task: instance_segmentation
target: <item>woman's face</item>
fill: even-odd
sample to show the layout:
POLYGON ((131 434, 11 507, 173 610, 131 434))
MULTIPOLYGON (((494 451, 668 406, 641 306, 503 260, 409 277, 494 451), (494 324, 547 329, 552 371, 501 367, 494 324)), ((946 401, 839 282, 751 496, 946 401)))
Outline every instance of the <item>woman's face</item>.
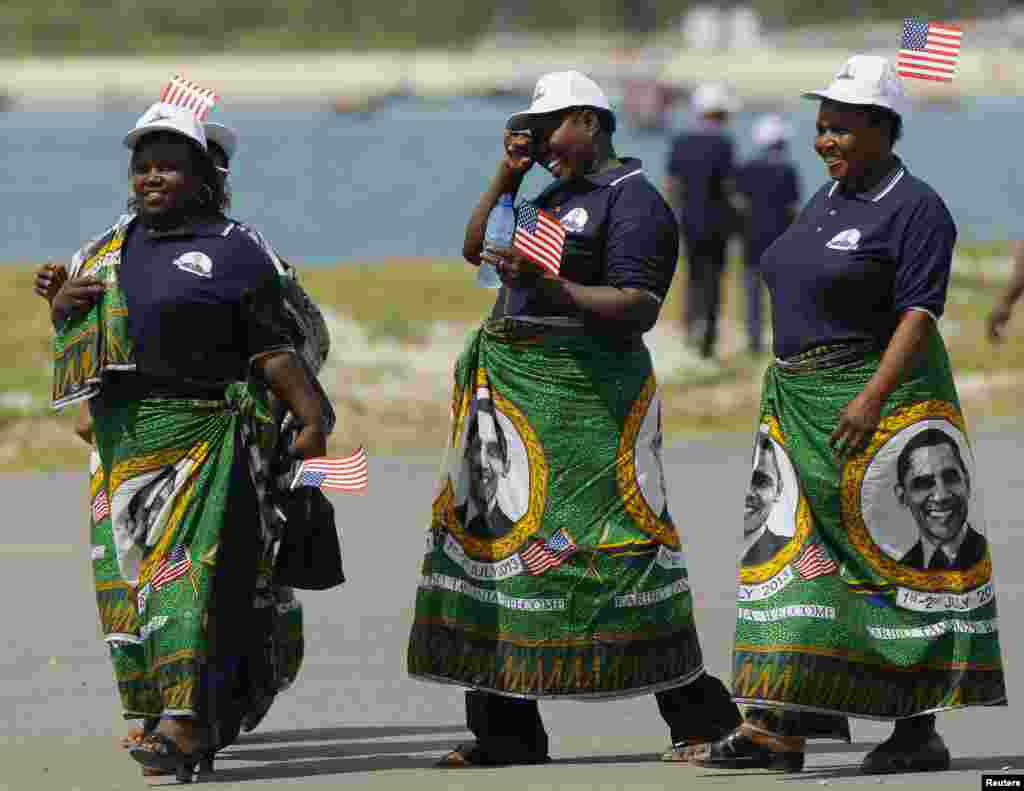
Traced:
POLYGON ((536 147, 535 159, 560 181, 568 182, 591 171, 596 154, 594 142, 596 118, 591 112, 570 110, 537 119, 532 126, 536 147))
POLYGON ((871 126, 867 113, 859 110, 843 108, 823 101, 818 114, 815 147, 818 154, 824 161, 830 177, 841 182, 856 184, 870 169, 889 154, 890 146, 883 125, 871 126))
POLYGON ((195 173, 191 151, 186 141, 163 137, 158 137, 151 140, 144 139, 136 150, 132 160, 131 183, 139 210, 142 215, 156 218, 183 213, 194 200, 200 187, 200 182, 195 173))

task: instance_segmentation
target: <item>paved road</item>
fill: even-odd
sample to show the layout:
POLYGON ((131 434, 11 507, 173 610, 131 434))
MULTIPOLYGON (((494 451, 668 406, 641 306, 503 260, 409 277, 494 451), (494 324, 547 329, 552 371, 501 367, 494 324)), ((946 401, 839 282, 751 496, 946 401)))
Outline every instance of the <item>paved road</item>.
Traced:
MULTIPOLYGON (((657 764, 653 759, 668 739, 652 698, 603 703, 566 702, 543 704, 555 761, 548 766, 446 772, 429 768, 435 759, 465 736, 460 694, 456 689, 413 682, 404 676, 404 649, 437 462, 434 458, 373 459, 371 496, 334 499, 343 522, 349 583, 338 591, 306 594, 307 654, 298 685, 281 698, 259 730, 223 754, 214 787, 228 789, 359 787, 437 789, 653 789, 726 785, 761 790, 767 785, 877 785, 877 778, 861 778, 855 770, 864 752, 888 734, 887 724, 854 722, 855 744, 815 743, 808 757, 808 768, 800 775, 718 772, 657 764)), ((126 727, 118 716, 107 655, 98 637, 84 524, 84 474, 55 474, 0 477, 0 502, 6 503, 0 558, 0 597, 7 650, 0 658, 0 788, 16 791, 113 791, 143 787, 137 767, 114 743, 126 727)), ((733 624, 737 518, 748 472, 749 444, 746 437, 681 443, 668 451, 666 461, 673 513, 688 535, 700 631, 709 669, 727 674, 733 624)), ((1018 702, 1024 675, 1024 539, 1020 533, 1018 494, 1024 490, 1024 468, 1018 459, 1024 436, 1010 426, 976 435, 980 480, 996 567, 1011 701, 1018 702)), ((1024 737, 1009 708, 965 711, 942 716, 939 724, 954 754, 954 770, 943 775, 890 777, 883 782, 908 787, 980 788, 980 773, 1012 766, 1024 772, 1024 737)))

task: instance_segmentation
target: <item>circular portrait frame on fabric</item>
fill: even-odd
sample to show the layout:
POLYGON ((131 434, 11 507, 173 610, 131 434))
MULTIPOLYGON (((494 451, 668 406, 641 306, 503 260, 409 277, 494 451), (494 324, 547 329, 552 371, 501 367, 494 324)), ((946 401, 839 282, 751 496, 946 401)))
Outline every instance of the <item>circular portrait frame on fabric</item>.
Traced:
POLYGON ((660 518, 668 499, 662 467, 655 461, 656 451, 651 444, 658 429, 657 424, 661 402, 654 375, 650 375, 641 390, 625 420, 618 449, 617 488, 627 513, 642 531, 658 542, 672 549, 678 549, 682 544, 672 520, 660 518), (660 481, 651 479, 651 474, 662 477, 660 481), (656 508, 660 503, 661 507, 656 514, 652 505, 656 508), (646 442, 647 447, 639 447, 646 442))
POLYGON ((472 558, 484 561, 499 561, 515 553, 529 537, 539 529, 546 499, 548 471, 541 444, 525 416, 512 402, 488 387, 486 382, 477 388, 476 398, 470 400, 467 394, 458 399, 458 411, 454 435, 455 439, 448 455, 445 482, 435 504, 435 517, 442 515, 441 522, 472 558), (478 420, 479 405, 486 401, 492 402, 484 414, 492 417, 496 430, 502 434, 507 462, 494 493, 497 509, 510 524, 508 531, 497 537, 483 537, 472 531, 468 523, 469 509, 470 470, 466 458, 467 443, 473 421, 478 420), (462 516, 457 512, 466 509, 462 516))
POLYGON ((751 548, 750 542, 745 540, 741 557, 739 577, 742 584, 755 584, 764 582, 774 577, 796 558, 801 548, 811 535, 812 521, 809 504, 804 495, 794 466, 791 460, 777 419, 766 415, 756 434, 755 445, 750 459, 753 466, 758 458, 757 446, 763 439, 767 439, 773 451, 773 456, 781 483, 781 493, 779 499, 773 506, 766 520, 767 529, 776 535, 787 539, 786 543, 765 562, 743 565, 743 558, 751 548))
MULTIPOLYGON (((898 459, 905 446, 917 435, 929 429, 936 429, 954 441, 971 482, 967 508, 969 514, 975 501, 976 482, 973 453, 967 438, 963 417, 953 404, 943 401, 928 401, 901 409, 882 420, 866 450, 845 464, 841 481, 842 519, 851 543, 877 573, 899 585, 926 592, 964 592, 984 584, 991 579, 991 560, 986 548, 980 559, 967 569, 942 571, 918 569, 902 560, 918 540, 918 529, 913 517, 899 501, 896 489, 898 459)), ((969 519, 963 529, 970 529, 969 519)))

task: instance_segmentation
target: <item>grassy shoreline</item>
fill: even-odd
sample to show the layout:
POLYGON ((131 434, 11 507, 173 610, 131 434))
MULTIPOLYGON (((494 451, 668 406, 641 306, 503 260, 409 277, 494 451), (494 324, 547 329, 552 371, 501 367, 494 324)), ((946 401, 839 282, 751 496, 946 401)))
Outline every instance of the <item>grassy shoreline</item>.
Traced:
MULTIPOLYGON (((301 268, 301 281, 325 310, 332 328, 332 357, 320 376, 338 409, 339 426, 330 444, 337 451, 361 442, 372 454, 431 453, 442 447, 447 422, 450 368, 465 336, 489 310, 494 293, 475 287, 472 269, 459 260, 410 258, 301 268)), ((0 293, 8 320, 7 330, 0 338, 0 352, 9 363, 0 374, 0 472, 83 469, 88 449, 72 435, 72 415, 53 415, 48 406, 51 331, 42 302, 31 294, 33 266, 9 266, 0 293)), ((658 325, 648 336, 664 394, 666 429, 670 439, 721 432, 751 431, 757 414, 760 378, 769 358, 753 358, 743 350, 741 267, 734 259, 726 276, 721 365, 709 370, 696 366, 683 348, 678 325, 684 277, 678 272, 658 325)), ((992 347, 984 337, 984 319, 1003 286, 1009 265, 1006 243, 958 247, 946 314, 940 325, 951 354, 966 415, 970 423, 1024 413, 1016 394, 1024 380, 1024 343, 1013 341, 992 347)))

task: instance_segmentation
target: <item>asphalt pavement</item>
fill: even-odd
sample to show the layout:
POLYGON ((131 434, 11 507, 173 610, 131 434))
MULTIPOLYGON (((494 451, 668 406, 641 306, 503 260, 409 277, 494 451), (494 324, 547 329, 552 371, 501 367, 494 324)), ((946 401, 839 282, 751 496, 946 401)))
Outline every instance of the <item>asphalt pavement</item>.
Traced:
MULTIPOLYGON (((431 765, 447 750, 467 738, 460 689, 410 680, 404 672, 405 648, 439 458, 371 458, 369 496, 332 495, 343 537, 348 583, 335 591, 302 593, 306 622, 306 658, 296 686, 281 696, 262 725, 219 756, 215 779, 203 785, 220 789, 308 788, 527 789, 637 789, 806 787, 810 785, 897 785, 909 788, 981 788, 981 774, 1011 768, 1024 773, 1024 735, 1014 716, 1024 660, 1024 543, 1019 504, 1024 489, 1023 434, 1011 422, 974 435, 980 489, 994 560, 1004 660, 1008 669, 1009 708, 967 710, 940 715, 939 726, 953 753, 953 770, 942 774, 862 777, 857 769, 863 754, 889 734, 889 724, 855 720, 852 743, 813 742, 804 773, 722 772, 662 764, 655 759, 669 739, 651 696, 621 701, 541 703, 551 740, 552 764, 498 769, 436 770, 431 765)), ((15 791, 114 791, 144 787, 138 767, 116 743, 128 726, 120 718, 107 654, 99 634, 90 580, 85 473, 7 475, 0 479, 0 501, 6 505, 0 556, 0 597, 7 648, 0 660, 0 789, 15 791)), ((665 452, 672 515, 686 538, 699 627, 708 670, 728 678, 735 611, 735 584, 740 514, 749 470, 749 438, 731 436, 676 444, 665 452)))

